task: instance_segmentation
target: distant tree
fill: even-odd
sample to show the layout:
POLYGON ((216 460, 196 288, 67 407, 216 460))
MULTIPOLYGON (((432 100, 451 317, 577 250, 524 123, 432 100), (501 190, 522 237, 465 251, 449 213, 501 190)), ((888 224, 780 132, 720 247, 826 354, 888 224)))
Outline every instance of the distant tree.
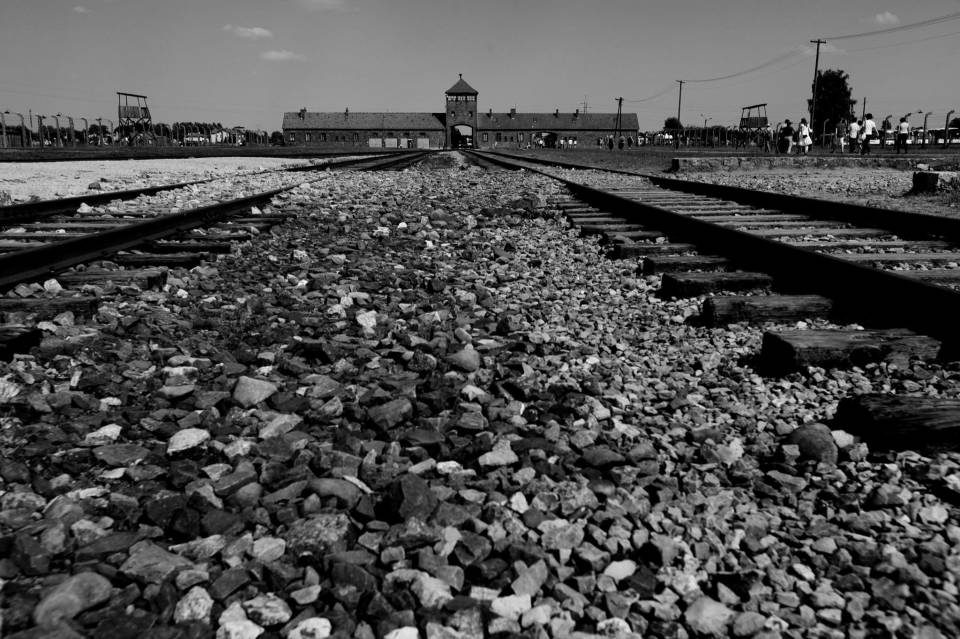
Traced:
MULTIPOLYGON (((849 121, 855 118, 854 108, 857 101, 852 98, 852 90, 849 84, 849 76, 843 71, 839 69, 828 69, 820 72, 817 92, 816 105, 814 105, 813 116, 815 133, 822 132, 825 121, 830 128, 835 127, 843 120, 849 121)), ((808 113, 813 99, 807 99, 808 113)))
POLYGON ((282 132, 278 131, 273 131, 270 136, 269 140, 270 144, 285 145, 284 140, 282 132))
POLYGON ((664 129, 679 129, 683 128, 681 123, 679 119, 675 117, 668 117, 664 123, 664 129))
POLYGON ((951 120, 949 124, 949 128, 960 128, 960 117, 951 120))

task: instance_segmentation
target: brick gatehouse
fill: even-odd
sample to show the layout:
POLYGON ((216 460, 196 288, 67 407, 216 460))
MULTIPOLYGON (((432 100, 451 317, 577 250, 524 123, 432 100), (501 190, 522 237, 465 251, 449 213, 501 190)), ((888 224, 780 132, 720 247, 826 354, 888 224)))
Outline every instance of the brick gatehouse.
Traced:
POLYGON ((285 112, 282 126, 284 138, 288 145, 311 146, 330 149, 353 148, 479 148, 483 149, 540 147, 595 148, 612 136, 616 142, 621 135, 628 144, 634 144, 638 130, 637 114, 622 113, 618 129, 616 113, 561 113, 558 109, 551 113, 518 113, 514 108, 508 112, 478 111, 477 91, 464 80, 462 76, 445 94, 444 111, 440 113, 392 112, 313 112, 304 109, 297 112, 285 112))

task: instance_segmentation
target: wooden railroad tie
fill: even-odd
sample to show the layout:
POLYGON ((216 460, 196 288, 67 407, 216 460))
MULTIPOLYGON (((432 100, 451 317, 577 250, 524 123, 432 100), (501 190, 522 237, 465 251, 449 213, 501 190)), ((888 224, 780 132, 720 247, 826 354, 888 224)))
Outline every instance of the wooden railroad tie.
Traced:
POLYGON ((148 254, 122 254, 111 257, 111 261, 121 266, 128 267, 161 266, 171 268, 179 267, 190 268, 199 264, 208 257, 205 253, 164 253, 148 254))
POLYGON ((618 259, 640 258, 650 256, 674 255, 694 252, 698 249, 695 245, 686 243, 634 243, 621 234, 614 234, 611 239, 616 245, 611 256, 618 259))
POLYGON ((937 282, 954 283, 960 281, 960 269, 929 269, 925 270, 892 271, 895 273, 910 278, 926 281, 937 282))
POLYGON ((219 242, 214 240, 208 241, 175 241, 162 241, 152 242, 140 248, 151 253, 180 253, 189 252, 227 254, 231 252, 232 243, 228 241, 219 242))
POLYGON ((578 226, 591 225, 595 225, 599 226, 604 225, 629 224, 629 222, 623 218, 611 216, 607 214, 594 216, 568 216, 568 219, 574 224, 578 226))
MULTIPOLYGON (((859 240, 855 239, 803 241, 802 238, 786 242, 792 245, 815 250, 854 250, 866 248, 909 248, 915 250, 925 250, 948 249, 954 246, 946 241, 938 240, 912 241, 908 240, 859 240)), ((849 255, 860 255, 860 253, 848 254, 836 254, 837 257, 845 257, 849 255)))
POLYGON ((643 275, 650 275, 658 273, 679 272, 702 270, 712 271, 725 269, 731 266, 731 261, 721 256, 705 255, 672 255, 650 256, 644 258, 640 271, 643 275))
POLYGON ((667 273, 663 275, 660 291, 661 297, 670 298, 682 298, 691 297, 724 291, 745 291, 759 289, 769 289, 773 283, 773 278, 765 273, 753 272, 721 272, 689 273, 667 273))
POLYGON ((100 284, 111 281, 118 285, 136 285, 143 289, 161 289, 166 283, 168 273, 166 269, 137 269, 133 270, 94 270, 79 272, 64 273, 57 276, 58 281, 64 286, 79 287, 88 284, 100 284))
POLYGON ((772 374, 786 374, 811 366, 826 368, 846 368, 863 365, 874 362, 889 361, 904 365, 912 358, 935 360, 943 347, 939 340, 904 329, 863 330, 824 329, 809 330, 767 331, 763 336, 760 358, 762 370, 772 374))
POLYGON ((49 298, 0 298, 0 313, 13 313, 17 312, 35 314, 43 318, 51 318, 68 311, 72 312, 76 315, 88 317, 96 314, 99 304, 99 298, 88 296, 64 296, 49 298))
POLYGON ((763 237, 798 237, 802 236, 823 237, 827 236, 840 237, 879 237, 893 235, 890 231, 880 229, 864 228, 812 227, 810 228, 760 229, 750 231, 751 234, 763 237))
MULTIPOLYGON (((960 263, 960 254, 949 252, 933 253, 925 252, 919 253, 878 253, 834 254, 834 256, 850 261, 861 263, 881 262, 886 263, 911 263, 918 262, 941 263, 955 262, 960 263)), ((952 269, 944 269, 948 271, 952 269)))
POLYGON ((728 225, 728 223, 753 224, 763 223, 767 224, 778 223, 798 223, 803 222, 811 225, 817 223, 822 224, 822 221, 814 221, 805 216, 799 215, 778 214, 768 215, 703 215, 699 213, 691 213, 691 217, 699 219, 703 219, 712 223, 728 225))
POLYGON ((840 400, 832 426, 860 436, 870 445, 898 449, 914 449, 930 446, 956 448, 960 445, 960 400, 953 399, 877 394, 865 394, 840 400))
POLYGON ((771 295, 767 296, 719 296, 709 297, 704 301, 700 317, 701 324, 712 327, 741 322, 761 323, 766 322, 793 322, 822 317, 829 317, 834 311, 834 303, 831 299, 816 295, 771 295))
POLYGON ((583 235, 598 234, 607 234, 627 232, 638 231, 643 228, 641 225, 633 223, 627 223, 619 219, 617 222, 605 223, 598 223, 580 224, 578 227, 583 235))

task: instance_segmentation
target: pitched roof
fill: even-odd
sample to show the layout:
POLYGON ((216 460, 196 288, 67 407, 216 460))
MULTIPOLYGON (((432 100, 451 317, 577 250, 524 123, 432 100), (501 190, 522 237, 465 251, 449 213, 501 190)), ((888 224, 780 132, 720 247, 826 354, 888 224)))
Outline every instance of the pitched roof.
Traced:
MULTIPOLYGON (((408 112, 395 113, 381 112, 346 112, 304 112, 302 119, 300 112, 285 112, 282 126, 283 130, 317 130, 420 131, 443 131, 446 123, 446 115, 442 113, 408 112)), ((580 131, 589 130, 612 131, 616 128, 616 113, 591 113, 585 114, 563 113, 503 113, 479 112, 477 116, 478 129, 482 131, 580 131)), ((621 131, 638 130, 638 116, 632 113, 624 113, 621 117, 621 131)))
POLYGON ((404 112, 397 113, 377 112, 348 112, 305 112, 302 118, 299 112, 285 112, 282 126, 283 130, 307 129, 352 130, 444 130, 444 114, 404 112))
POLYGON ((462 74, 460 74, 460 79, 449 89, 444 94, 451 95, 453 94, 458 95, 478 95, 478 92, 474 89, 462 78, 462 74))
MULTIPOLYGON (((513 131, 590 130, 616 130, 617 113, 590 113, 586 114, 562 113, 501 113, 480 112, 478 116, 478 129, 493 131, 513 131)), ((633 113, 622 113, 621 118, 621 131, 636 131, 639 127, 637 115, 633 113)))

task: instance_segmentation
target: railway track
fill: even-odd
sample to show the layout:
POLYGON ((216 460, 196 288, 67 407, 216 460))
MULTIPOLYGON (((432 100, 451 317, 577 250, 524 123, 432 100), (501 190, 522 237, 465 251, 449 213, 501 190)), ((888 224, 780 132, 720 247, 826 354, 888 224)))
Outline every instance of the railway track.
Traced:
MULTIPOLYGON (((148 269, 144 272, 126 270, 119 273, 87 271, 59 277, 63 282, 80 282, 115 277, 130 280, 142 275, 145 281, 154 276, 155 267, 196 265, 210 253, 229 252, 229 243, 250 238, 251 227, 259 231, 281 221, 280 217, 249 213, 255 208, 269 204, 274 197, 303 183, 304 179, 298 178, 290 183, 246 196, 167 214, 122 212, 115 216, 98 216, 76 221, 74 205, 77 198, 35 204, 31 221, 15 230, 0 233, 0 282, 0 290, 8 289, 18 284, 51 276, 76 265, 109 257, 116 265, 131 269, 148 269), (58 218, 58 211, 70 210, 70 215, 58 218), (120 253, 137 248, 137 254, 120 253), (215 224, 215 230, 199 230, 215 224)), ((399 156, 352 158, 319 166, 293 167, 295 172, 333 168, 350 168, 360 170, 386 170, 406 167, 423 158, 423 152, 399 156)), ((10 219, 25 215, 21 212, 11 212, 10 219)))
MULTIPOLYGON (((679 180, 622 171, 603 172, 590 167, 544 162, 550 169, 501 155, 476 154, 502 167, 538 171, 564 182, 572 196, 558 205, 583 234, 601 234, 615 257, 639 259, 639 273, 660 276, 662 298, 703 298, 700 314, 695 320, 709 327, 739 322, 790 324, 812 320, 831 322, 830 328, 772 328, 764 332, 758 367, 767 374, 780 375, 815 367, 848 367, 880 362, 906 367, 912 359, 950 361, 958 359, 957 319, 960 315, 960 220, 679 180), (587 180, 582 169, 592 169, 587 180)), ((954 438, 960 418, 960 404, 914 397, 864 396, 841 403, 840 413, 893 440, 921 435, 938 443, 954 438), (947 420, 954 428, 937 427, 947 420)))

